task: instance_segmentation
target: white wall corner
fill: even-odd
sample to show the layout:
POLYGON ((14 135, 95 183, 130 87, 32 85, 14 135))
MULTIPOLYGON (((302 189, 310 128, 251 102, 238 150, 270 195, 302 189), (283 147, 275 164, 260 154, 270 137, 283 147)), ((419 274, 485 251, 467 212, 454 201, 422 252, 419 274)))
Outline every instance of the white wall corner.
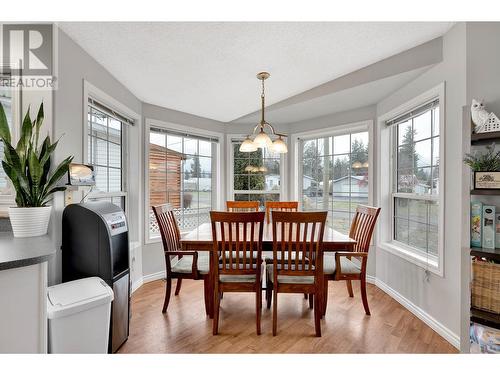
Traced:
POLYGON ((380 280, 375 278, 375 285, 385 292, 427 325, 457 349, 460 349, 460 335, 455 333, 438 321, 425 311, 406 298, 398 292, 380 280))

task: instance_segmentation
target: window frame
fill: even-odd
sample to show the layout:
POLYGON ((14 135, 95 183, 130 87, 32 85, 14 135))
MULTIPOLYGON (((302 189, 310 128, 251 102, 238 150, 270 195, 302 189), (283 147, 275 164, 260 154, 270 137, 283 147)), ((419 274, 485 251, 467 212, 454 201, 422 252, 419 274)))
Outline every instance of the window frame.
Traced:
POLYGON ((213 209, 220 209, 224 197, 219 194, 213 194, 223 186, 221 176, 223 169, 223 161, 221 157, 221 150, 224 145, 224 134, 206 130, 154 119, 146 118, 145 121, 143 140, 144 138, 144 205, 143 220, 144 244, 151 244, 161 242, 161 236, 154 237, 150 237, 149 228, 149 210, 150 212, 149 201, 150 196, 149 187, 149 136, 151 127, 163 129, 167 131, 178 132, 184 132, 188 134, 197 135, 204 137, 211 137, 220 140, 216 144, 214 155, 215 160, 213 163, 214 169, 212 172, 212 185, 216 188, 212 190, 212 205, 213 209))
POLYGON ((267 190, 234 190, 234 163, 233 140, 236 139, 243 141, 247 135, 242 133, 238 133, 234 134, 227 134, 226 136, 228 168, 227 184, 228 188, 227 195, 227 200, 234 200, 235 194, 280 194, 280 201, 286 201, 288 198, 287 189, 284 187, 287 183, 287 157, 288 153, 280 154, 280 189, 275 191, 267 190))
MULTIPOLYGON (((22 118, 22 92, 20 87, 18 88, 12 88, 12 94, 11 98, 12 102, 11 106, 12 114, 12 122, 11 135, 12 143, 16 143, 18 140, 20 130, 23 119, 22 118)), ((16 197, 15 190, 7 176, 7 182, 11 189, 12 194, 0 194, 0 217, 9 218, 8 207, 16 206, 15 197, 16 197)), ((0 74, 0 76, 5 76, 5 74, 0 74)))
POLYGON ((339 136, 364 132, 368 133, 368 184, 368 205, 373 205, 374 199, 374 193, 373 189, 374 185, 374 144, 375 144, 372 119, 353 123, 347 123, 311 131, 292 134, 292 143, 293 167, 291 177, 291 198, 299 202, 299 208, 302 209, 302 201, 301 197, 302 191, 302 175, 303 171, 301 159, 302 160, 301 142, 305 140, 339 136))
POLYGON ((445 233, 444 229, 445 223, 444 215, 445 203, 445 127, 445 114, 446 110, 445 99, 445 82, 438 85, 389 111, 378 118, 379 134, 377 141, 377 165, 379 165, 378 182, 378 202, 384 212, 381 216, 380 225, 378 229, 377 246, 383 250, 400 257, 418 266, 439 276, 444 278, 444 241, 445 233), (394 125, 387 127, 386 122, 436 99, 439 99, 439 191, 438 195, 409 193, 400 193, 394 190, 397 179, 395 175, 397 168, 397 133, 394 125), (394 224, 394 216, 395 210, 394 201, 395 197, 415 199, 431 200, 438 203, 438 242, 437 257, 431 256, 422 250, 394 240, 395 229, 394 224), (383 176, 382 165, 389 165, 389 176, 383 176), (389 148, 390 152, 384 155, 381 150, 389 148))
POLYGON ((88 118, 89 98, 96 101, 133 120, 135 125, 126 124, 122 125, 121 157, 122 161, 121 169, 122 173, 122 190, 119 192, 90 192, 86 197, 82 191, 82 198, 89 199, 102 199, 118 197, 124 198, 125 212, 129 218, 130 210, 130 205, 128 201, 128 190, 130 185, 129 181, 130 151, 130 143, 128 126, 140 126, 141 116, 137 113, 133 111, 126 106, 87 81, 83 79, 83 109, 82 113, 83 119, 83 135, 82 144, 83 150, 82 157, 83 163, 88 163, 89 159, 88 150, 88 118))

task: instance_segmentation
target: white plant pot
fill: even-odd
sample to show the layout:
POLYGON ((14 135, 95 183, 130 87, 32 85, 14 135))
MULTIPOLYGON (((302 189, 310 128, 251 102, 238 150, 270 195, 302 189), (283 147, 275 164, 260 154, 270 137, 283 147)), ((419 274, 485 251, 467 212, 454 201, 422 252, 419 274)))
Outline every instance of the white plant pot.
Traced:
POLYGON ((47 233, 52 208, 50 205, 45 207, 9 207, 9 217, 13 231, 14 237, 32 237, 44 235, 47 233))

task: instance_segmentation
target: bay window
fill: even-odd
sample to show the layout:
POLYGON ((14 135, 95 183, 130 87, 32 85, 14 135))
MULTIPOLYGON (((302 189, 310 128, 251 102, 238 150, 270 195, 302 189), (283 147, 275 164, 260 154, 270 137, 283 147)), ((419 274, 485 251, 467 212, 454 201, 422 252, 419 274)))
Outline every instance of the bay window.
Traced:
POLYGON ((106 200, 119 206, 124 210, 126 204, 125 200, 126 196, 124 168, 125 144, 125 129, 127 124, 133 125, 133 121, 117 113, 100 103, 90 98, 89 97, 88 112, 87 141, 87 163, 93 166, 95 174, 96 183, 87 199, 90 200, 106 200))
POLYGON ((237 201, 259 201, 261 207, 264 207, 265 201, 277 201, 281 200, 282 192, 282 157, 279 153, 275 153, 268 149, 257 149, 257 151, 248 153, 239 151, 242 140, 236 139, 231 140, 232 154, 232 181, 233 199, 237 201))
POLYGON ((347 234, 354 214, 359 204, 368 204, 369 198, 369 135, 368 130, 353 132, 346 132, 312 138, 306 136, 299 138, 298 146, 299 154, 299 198, 302 210, 307 211, 317 210, 328 211, 327 224, 334 229, 347 234))
POLYGON ((393 158, 392 211, 392 223, 393 229, 392 240, 399 246, 403 245, 405 250, 423 258, 432 263, 437 263, 439 242, 439 235, 440 157, 440 130, 439 101, 437 99, 418 107, 399 117, 385 123, 392 128, 393 158))
POLYGON ((209 212, 215 206, 216 146, 218 139, 214 137, 208 137, 176 131, 157 126, 149 127, 148 162, 148 222, 149 238, 160 238, 159 229, 151 207, 167 203, 172 205, 181 232, 186 232, 195 228, 201 224, 210 222, 209 212))

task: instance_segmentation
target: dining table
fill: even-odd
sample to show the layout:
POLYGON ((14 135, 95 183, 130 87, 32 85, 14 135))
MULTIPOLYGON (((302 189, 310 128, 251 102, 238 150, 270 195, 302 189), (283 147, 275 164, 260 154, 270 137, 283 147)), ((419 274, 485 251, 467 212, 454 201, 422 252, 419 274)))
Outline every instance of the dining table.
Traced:
MULTIPOLYGON (((180 243, 182 251, 206 251, 210 252, 214 250, 212 234, 212 227, 211 223, 203 223, 194 229, 180 236, 180 243)), ((323 244, 320 250, 320 256, 323 257, 324 253, 340 251, 352 251, 357 242, 348 236, 326 225, 323 235, 323 244)), ((272 259, 273 254, 272 250, 273 242, 273 236, 272 223, 263 222, 262 255, 264 259, 272 259)), ((213 317, 213 307, 211 302, 208 307, 210 317, 213 317)), ((266 272, 264 272, 264 280, 266 276, 266 272)), ((212 302, 213 297, 208 300, 212 302)), ((327 282, 322 279, 323 282, 327 282)))

